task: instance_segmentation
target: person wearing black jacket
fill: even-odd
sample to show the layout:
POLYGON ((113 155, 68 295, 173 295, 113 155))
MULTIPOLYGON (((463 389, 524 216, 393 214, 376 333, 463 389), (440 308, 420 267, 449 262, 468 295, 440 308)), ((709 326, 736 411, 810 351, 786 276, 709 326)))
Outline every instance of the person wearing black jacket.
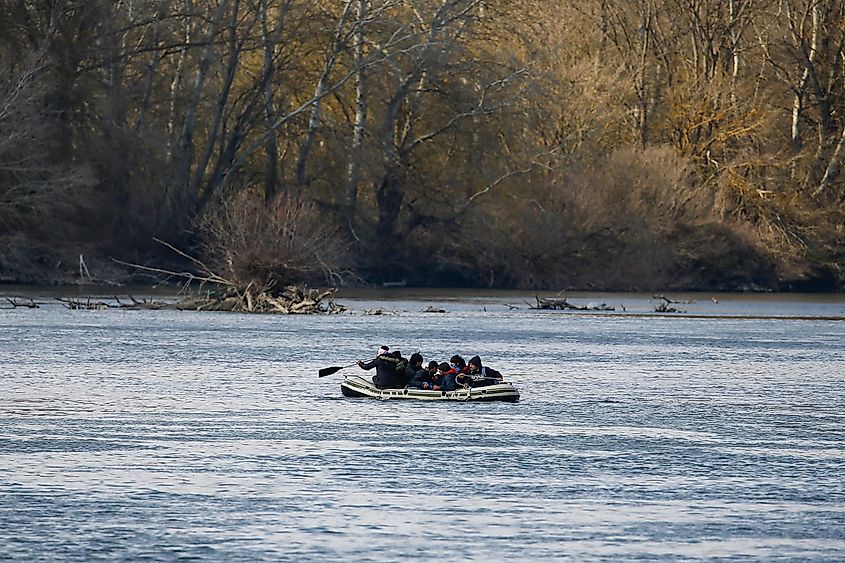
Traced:
POLYGON ((424 361, 422 355, 418 353, 415 353, 410 356, 407 366, 405 368, 405 384, 410 386, 410 384, 420 372, 424 372, 425 370, 422 365, 423 361, 424 361))
POLYGON ((377 387, 382 389, 393 388, 400 388, 404 387, 404 367, 405 361, 398 352, 390 353, 387 348, 383 346, 379 350, 379 355, 374 359, 368 362, 358 361, 358 366, 365 370, 376 368, 376 375, 372 378, 373 382, 377 387))
MULTIPOLYGON (((430 361, 425 369, 422 367, 423 357, 419 356, 419 366, 413 370, 412 377, 410 367, 406 372, 410 377, 407 386, 411 388, 433 390, 440 390, 440 379, 437 373, 438 363, 435 361, 430 361)), ((413 362, 416 358, 412 354, 411 361, 413 362)))
POLYGON ((469 384, 473 387, 479 387, 501 383, 504 380, 502 374, 496 370, 482 365, 481 358, 477 355, 470 359, 464 371, 464 375, 469 377, 469 384))

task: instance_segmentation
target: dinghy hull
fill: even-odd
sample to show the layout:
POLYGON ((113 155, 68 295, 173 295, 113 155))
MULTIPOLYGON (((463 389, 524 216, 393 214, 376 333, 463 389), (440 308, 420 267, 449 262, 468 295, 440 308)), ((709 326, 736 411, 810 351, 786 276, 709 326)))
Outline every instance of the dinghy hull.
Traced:
POLYGON ((379 389, 370 380, 357 376, 347 376, 340 385, 343 396, 354 398, 397 399, 434 401, 490 401, 517 402, 519 398, 519 392, 513 385, 506 383, 453 391, 435 391, 416 389, 379 389))

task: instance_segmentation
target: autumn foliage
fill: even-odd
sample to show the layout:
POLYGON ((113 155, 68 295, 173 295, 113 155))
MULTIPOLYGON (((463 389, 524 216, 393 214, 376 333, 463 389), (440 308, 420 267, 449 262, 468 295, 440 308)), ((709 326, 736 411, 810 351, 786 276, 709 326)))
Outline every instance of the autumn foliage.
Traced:
POLYGON ((0 2, 0 280, 72 280, 78 275, 78 256, 103 265, 111 258, 151 264, 163 258, 159 238, 247 284, 406 282, 410 284, 584 289, 843 289, 845 282, 845 4, 832 0, 639 0, 527 1, 479 0, 193 0, 0 2))

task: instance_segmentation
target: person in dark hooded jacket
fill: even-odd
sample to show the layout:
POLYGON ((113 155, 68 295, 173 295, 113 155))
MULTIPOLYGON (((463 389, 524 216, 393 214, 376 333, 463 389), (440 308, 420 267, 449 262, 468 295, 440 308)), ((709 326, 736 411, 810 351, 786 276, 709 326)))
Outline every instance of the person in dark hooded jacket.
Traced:
POLYGON ((395 369, 396 369, 397 376, 400 388, 404 388, 407 383, 406 372, 409 363, 408 359, 407 359, 402 356, 400 351, 392 351, 392 356, 399 361, 398 362, 395 369))
POLYGON ((384 346, 379 349, 379 355, 374 359, 368 362, 358 361, 358 366, 365 370, 376 368, 376 374, 373 378, 373 382, 377 387, 382 389, 393 388, 400 388, 404 387, 404 364, 402 367, 402 371, 396 370, 400 363, 404 361, 399 353, 394 352, 392 355, 385 346, 384 346))
POLYGON ((427 367, 417 371, 414 377, 410 381, 408 386, 412 388, 431 390, 440 390, 441 379, 438 375, 438 363, 435 361, 430 361, 427 367))
POLYGON ((411 355, 405 368, 405 385, 409 386, 420 372, 425 372, 425 368, 422 366, 423 360, 422 354, 415 353, 411 355))
POLYGON ((472 387, 478 387, 496 384, 503 382, 503 377, 501 373, 491 368, 482 365, 481 358, 477 355, 470 359, 464 372, 465 378, 472 387))

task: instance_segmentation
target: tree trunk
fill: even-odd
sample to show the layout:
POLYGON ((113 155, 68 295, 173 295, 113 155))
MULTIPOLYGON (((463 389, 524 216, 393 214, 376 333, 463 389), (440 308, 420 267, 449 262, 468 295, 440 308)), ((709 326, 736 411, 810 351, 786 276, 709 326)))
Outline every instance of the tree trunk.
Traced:
POLYGON ((793 152, 797 154, 801 149, 803 144, 801 136, 800 123, 801 122, 807 81, 809 74, 808 70, 804 69, 801 79, 796 87, 793 102, 791 122, 791 144, 793 152))
POLYGON ((404 196, 404 187, 398 166, 386 171, 377 189, 378 219, 376 227, 376 243, 377 255, 384 260, 380 263, 387 263, 389 258, 395 254, 396 245, 396 226, 404 196))
POLYGON ((170 83, 168 116, 166 124, 167 136, 167 149, 166 153, 168 161, 174 160, 174 153, 178 140, 175 135, 176 125, 176 116, 178 111, 178 107, 177 99, 182 86, 187 60, 188 51, 193 35, 193 21, 191 15, 193 11, 193 4, 192 0, 184 0, 184 8, 185 18, 184 33, 182 39, 183 43, 179 51, 179 56, 176 68, 170 83))
POLYGON ((396 133, 398 113, 408 94, 410 82, 415 79, 412 75, 406 77, 398 91, 393 97, 387 107, 384 126, 383 156, 384 172, 376 191, 376 197, 378 208, 378 221, 376 227, 376 247, 380 256, 385 257, 392 253, 396 224, 404 195, 402 180, 400 176, 401 161, 396 144, 396 133))
POLYGON ((838 175, 843 154, 843 147, 845 144, 845 127, 842 127, 841 135, 831 156, 826 167, 825 172, 818 186, 812 195, 818 197, 828 190, 831 185, 838 175))
MULTIPOLYGON (((330 54, 327 58, 323 72, 318 81, 314 96, 314 101, 305 136, 301 145, 296 167, 295 180, 296 187, 302 187, 305 183, 305 177, 306 163, 311 150, 320 120, 320 116, 322 99, 325 95, 329 77, 334 68, 338 57, 344 47, 344 29, 347 17, 353 0, 346 0, 336 28, 330 54)), ((356 26, 360 27, 361 22, 357 22, 356 26)))
POLYGON ((635 83, 636 93, 638 101, 638 110, 637 121, 639 142, 641 147, 646 147, 648 140, 648 123, 650 110, 649 103, 648 86, 646 76, 648 57, 652 32, 652 21, 653 15, 651 11, 652 5, 648 4, 645 11, 642 15, 641 26, 639 31, 641 35, 641 43, 640 48, 639 61, 635 83))
POLYGON ((189 181, 190 173, 194 160, 194 136, 199 108, 202 98, 202 93, 214 53, 214 39, 217 34, 220 22, 228 4, 228 0, 221 0, 214 11, 206 38, 206 45, 196 75, 192 92, 179 138, 176 157, 176 176, 168 188, 167 201, 171 225, 178 229, 184 224, 188 192, 190 188, 189 181))
MULTIPOLYGON (((264 111, 266 124, 268 129, 276 119, 276 106, 273 85, 273 80, 275 72, 274 58, 276 46, 278 43, 286 12, 287 6, 280 6, 275 26, 271 29, 268 13, 268 0, 261 0, 259 10, 263 48, 262 79, 264 98, 264 111)), ((267 135, 265 142, 265 171, 264 188, 265 202, 269 205, 275 199, 279 181, 278 166, 279 154, 276 135, 267 135)))
MULTIPOLYGON (((238 21, 240 9, 240 0, 234 0, 230 16, 228 50, 228 61, 224 79, 209 129, 203 154, 196 168, 191 188, 189 192, 189 204, 193 205, 199 197, 206 171, 217 140, 218 132, 223 121, 227 106, 231 89, 239 64, 241 46, 239 42, 238 21)), ((214 191, 216 185, 211 185, 206 188, 210 192, 214 191)), ((189 208, 189 212, 193 210, 189 208)))
POLYGON ((138 115, 134 127, 135 132, 140 130, 143 125, 146 114, 150 107, 150 103, 156 76, 158 73, 160 57, 161 56, 159 51, 161 38, 161 22, 164 18, 164 14, 169 3, 168 0, 160 0, 156 13, 154 17, 152 47, 151 56, 144 88, 144 94, 138 111, 138 115))
POLYGON ((360 23, 364 21, 367 16, 369 0, 358 0, 357 17, 359 24, 354 35, 354 64, 357 69, 356 76, 356 109, 350 153, 346 192, 346 212, 348 229, 353 238, 357 239, 356 232, 356 222, 358 186, 363 155, 363 143, 366 124, 367 105, 366 72, 363 66, 363 57, 364 38, 363 27, 360 23))

